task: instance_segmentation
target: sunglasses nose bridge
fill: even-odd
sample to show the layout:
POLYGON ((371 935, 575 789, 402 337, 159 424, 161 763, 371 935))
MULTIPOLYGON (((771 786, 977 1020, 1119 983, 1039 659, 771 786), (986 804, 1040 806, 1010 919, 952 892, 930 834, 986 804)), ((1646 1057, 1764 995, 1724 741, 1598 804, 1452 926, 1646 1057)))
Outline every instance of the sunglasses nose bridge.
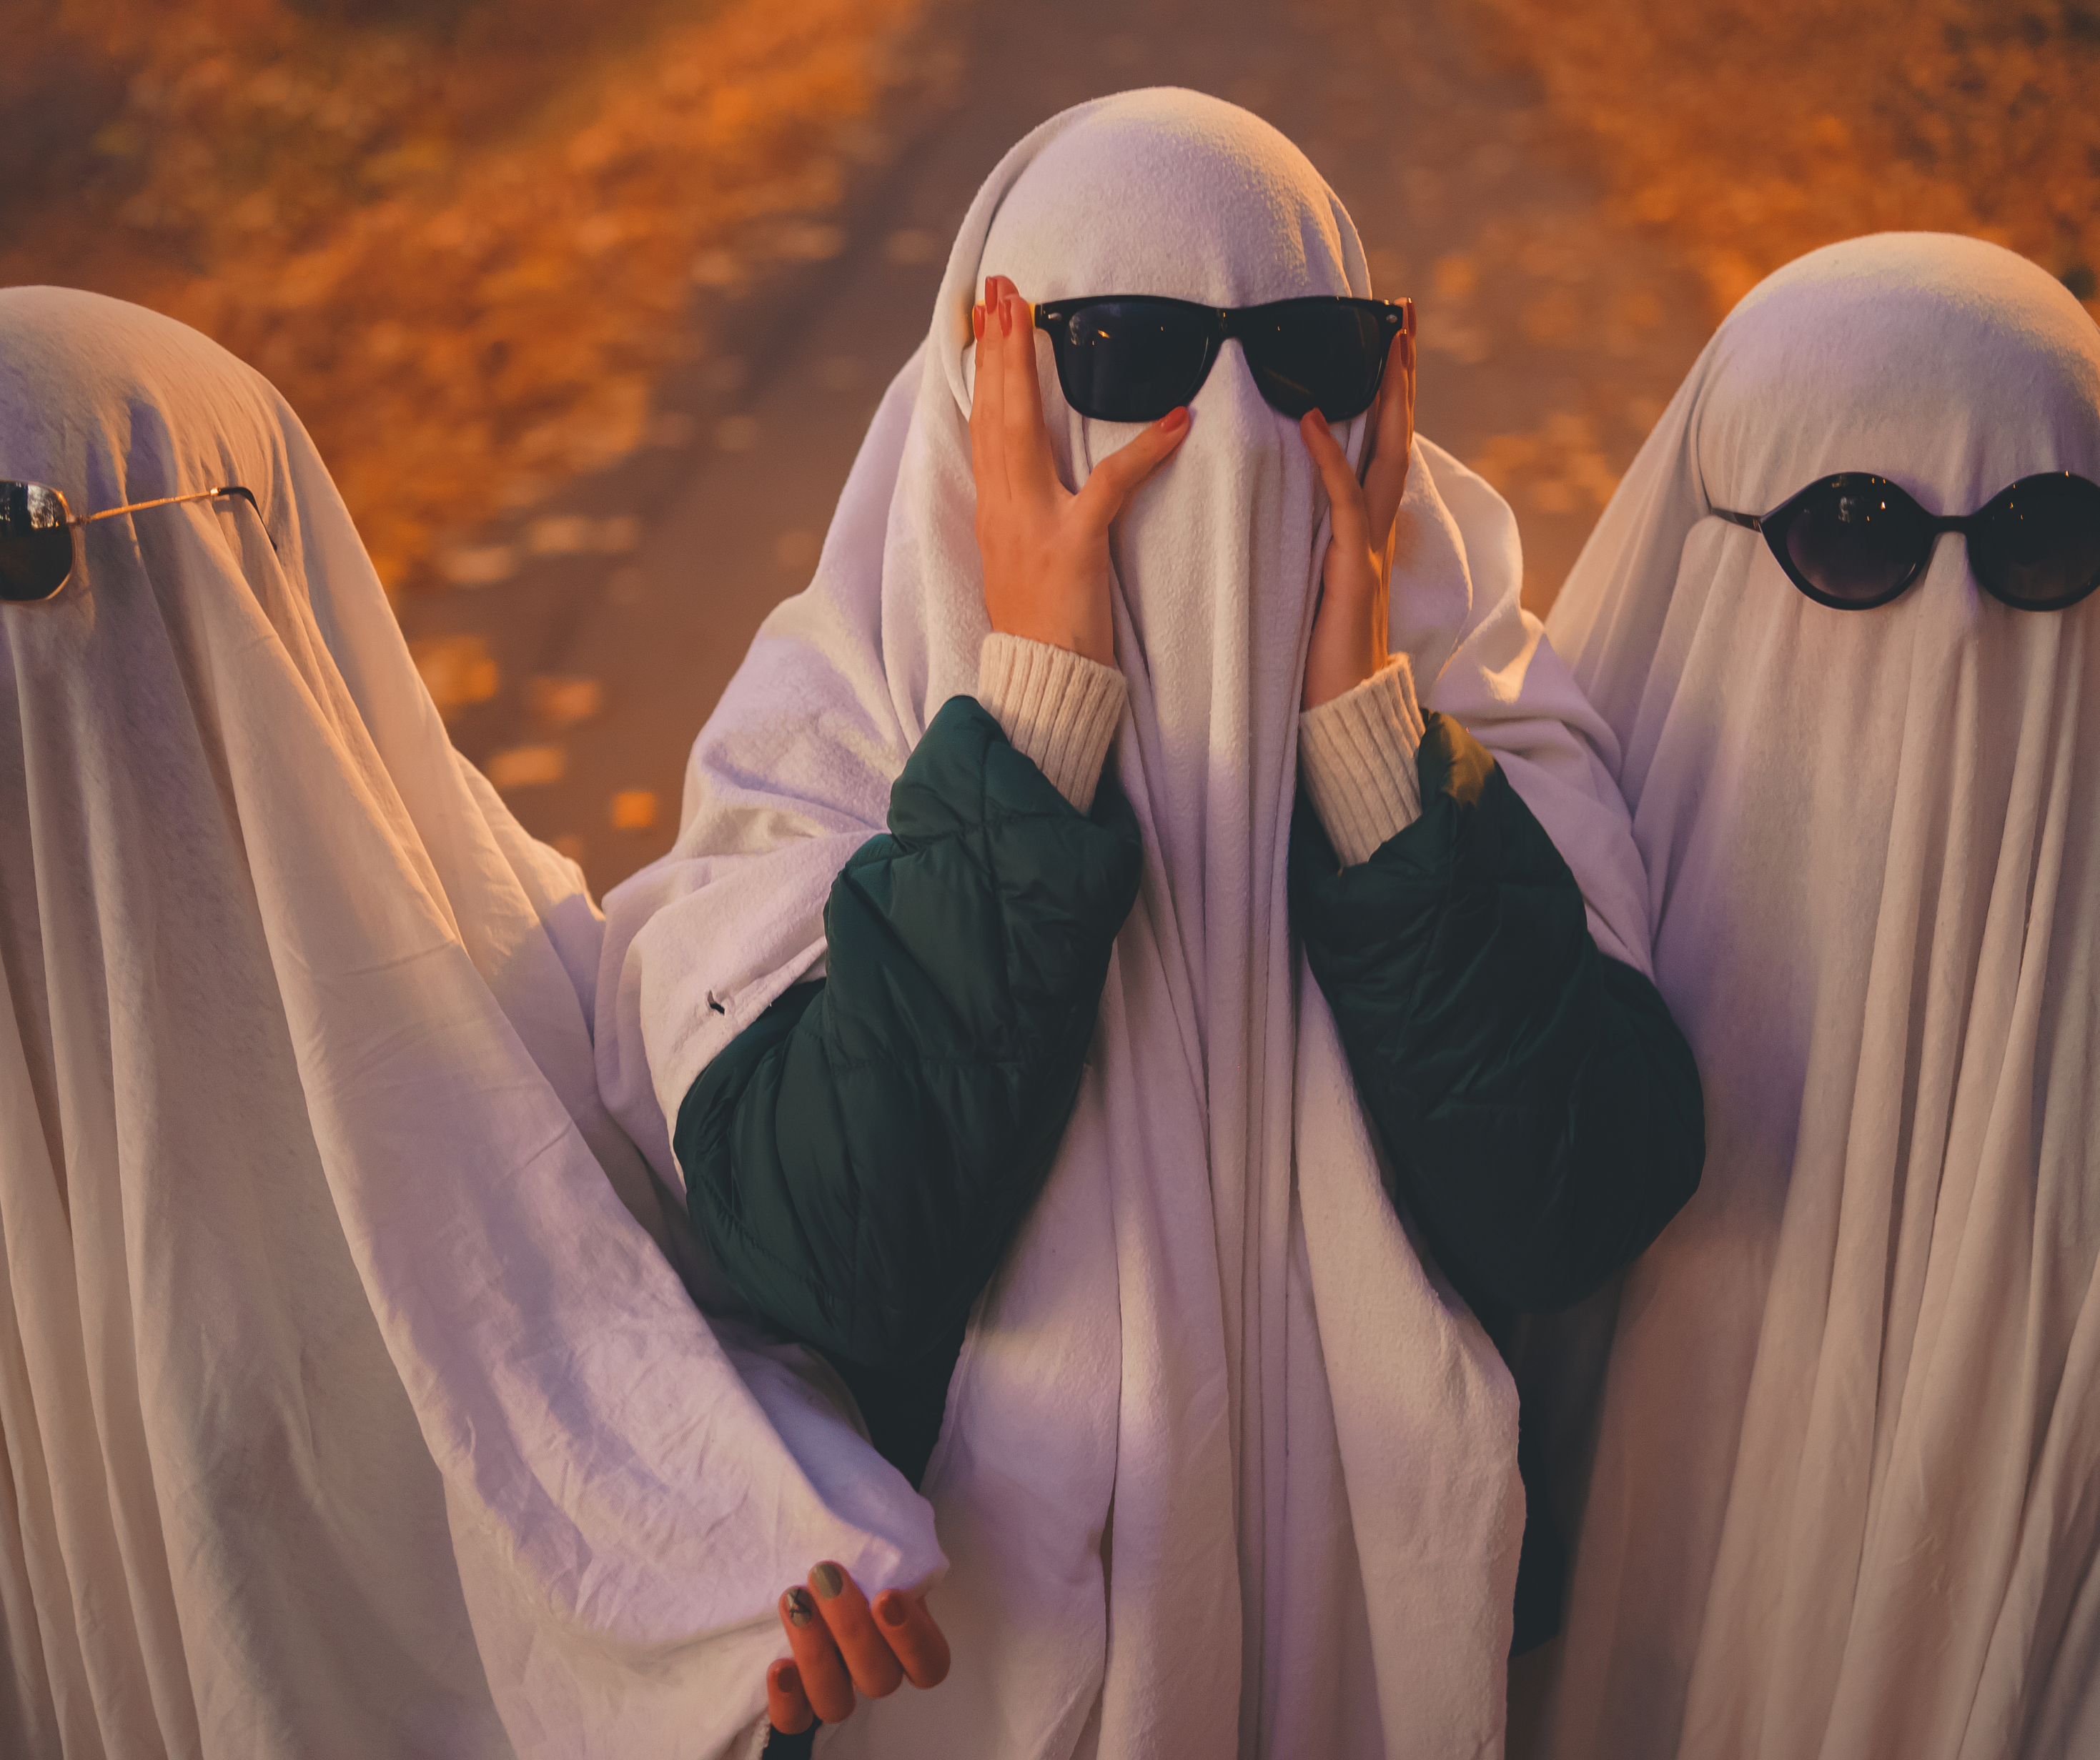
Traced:
POLYGON ((1221 395, 1229 396, 1242 407, 1245 420, 1251 422, 1269 419, 1288 421, 1291 419, 1281 415, 1264 394, 1243 340, 1237 336, 1220 337, 1214 345, 1203 389, 1214 401, 1221 395))
POLYGON ((1993 597, 1979 576, 1970 550, 1969 520, 1965 517, 1935 521, 1925 553, 1908 583, 1904 596, 1925 602, 1951 594, 1959 596, 1965 620, 1979 616, 1984 604, 1993 597))

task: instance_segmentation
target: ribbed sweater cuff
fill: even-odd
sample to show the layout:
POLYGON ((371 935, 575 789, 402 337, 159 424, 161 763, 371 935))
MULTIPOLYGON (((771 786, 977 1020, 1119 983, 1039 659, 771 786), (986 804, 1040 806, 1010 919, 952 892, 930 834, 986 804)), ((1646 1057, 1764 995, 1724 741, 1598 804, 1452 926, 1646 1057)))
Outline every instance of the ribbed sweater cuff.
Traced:
POLYGON ((1083 814, 1090 809, 1104 763, 1127 701, 1127 684, 1122 672, 1065 649, 1027 638, 995 632, 986 637, 981 649, 978 701, 999 722, 1013 746, 1033 760, 1070 803, 1083 814))
POLYGON ((1383 843, 1414 822, 1420 812, 1416 756, 1423 728, 1408 658, 1396 654, 1378 673, 1345 693, 1300 715, 1299 755, 1302 776, 1318 816, 1343 866, 1366 861, 1383 843))

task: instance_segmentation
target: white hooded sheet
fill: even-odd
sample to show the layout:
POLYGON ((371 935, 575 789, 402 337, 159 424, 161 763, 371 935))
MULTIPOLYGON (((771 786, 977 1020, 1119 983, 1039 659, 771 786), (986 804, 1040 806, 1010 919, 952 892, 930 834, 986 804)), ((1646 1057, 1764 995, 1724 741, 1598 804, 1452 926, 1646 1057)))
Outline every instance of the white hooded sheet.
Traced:
MULTIPOLYGON (((1326 530, 1316 476, 1294 424, 1263 403, 1233 345, 1196 398, 1189 438, 1120 519, 1112 541, 1117 649, 1131 691, 1112 765, 1142 825, 1147 861, 1139 900, 1118 939, 1080 1095, 1043 1195, 972 1320, 925 1485, 952 1568, 931 1600, 955 1648, 946 1684, 867 1707, 826 1741, 834 1754, 1456 1756, 1498 1753, 1520 1511, 1512 1385, 1483 1332, 1423 1268, 1389 1204, 1330 1014, 1290 939, 1284 881, 1300 684, 1326 530)), ((674 1181, 668 1122, 705 1063, 824 955, 821 912, 838 869, 885 823, 891 783, 941 703, 975 689, 985 618, 968 451, 970 304, 987 272, 1008 274, 1030 299, 1151 292, 1236 306, 1304 293, 1370 293, 1361 244, 1339 202, 1290 143, 1242 110, 1191 93, 1154 90, 1078 107, 1020 142, 980 190, 954 247, 927 341, 885 398, 845 491, 811 587, 770 617, 694 748, 674 851, 611 895, 598 1051, 607 1103, 674 1181)), ((1575 869, 1604 950, 1645 970, 1646 893, 1620 801, 1590 744, 1602 731, 1517 601, 1521 570, 1510 510, 1480 479, 1425 441, 1412 469, 1393 595, 1393 645, 1410 653, 1426 705, 1456 715, 1496 753, 1575 869)), ((1045 343, 1039 351, 1054 453, 1069 484, 1131 431, 1074 417, 1057 392, 1045 343)))
POLYGON ((1705 515, 1709 506, 1761 513, 1824 473, 1865 469, 1894 479, 1931 513, 1966 513, 2023 475, 2068 469, 2100 481, 2100 333, 2069 294, 2032 264, 1978 240, 1891 234, 1819 250, 1763 282, 1722 325, 1634 464, 1556 604, 1548 627, 1618 738, 1618 768, 1654 893, 1657 981, 1696 1052, 1707 1098, 1709 1155, 1701 1191, 1626 1278, 1618 1306, 1557 1683, 1542 1752, 1560 1757, 1961 1760, 2100 1753, 2100 1137, 2096 932, 2100 932, 2100 605, 2021 613, 1980 592, 1958 536, 1943 536, 1921 579, 1889 606, 1852 613, 1816 605, 1793 587, 1758 536, 1705 515))
POLYGON ((940 1562, 923 1504, 793 1372, 794 1352, 723 1348, 631 1212, 659 1221, 646 1170, 598 1100, 588 1023, 602 926, 575 866, 529 838, 448 741, 341 502, 298 420, 263 380, 189 329, 118 301, 44 288, 0 293, 0 476, 55 485, 80 513, 233 481, 254 491, 261 515, 234 500, 153 509, 89 527, 83 565, 55 599, 0 614, 0 1753, 41 1757, 696 1756, 726 1752, 761 1714, 764 1664, 782 1647, 772 1598, 827 1555, 875 1581, 916 1581, 940 1562))

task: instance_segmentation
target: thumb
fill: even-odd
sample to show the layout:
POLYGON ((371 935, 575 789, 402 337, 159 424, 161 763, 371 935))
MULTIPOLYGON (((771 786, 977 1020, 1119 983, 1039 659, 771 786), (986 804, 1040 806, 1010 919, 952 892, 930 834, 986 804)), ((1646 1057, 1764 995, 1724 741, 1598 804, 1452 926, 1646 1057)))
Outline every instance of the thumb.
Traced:
POLYGON ((1122 448, 1096 464, 1074 500, 1081 517, 1104 532, 1136 489, 1158 469, 1180 444, 1189 429, 1190 415, 1185 406, 1151 424, 1122 448))

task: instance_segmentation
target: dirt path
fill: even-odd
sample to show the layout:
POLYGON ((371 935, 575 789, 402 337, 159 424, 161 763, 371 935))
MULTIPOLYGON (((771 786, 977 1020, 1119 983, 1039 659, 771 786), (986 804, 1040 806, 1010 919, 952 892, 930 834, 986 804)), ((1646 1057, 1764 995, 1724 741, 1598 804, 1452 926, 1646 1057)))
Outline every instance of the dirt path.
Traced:
POLYGON ((1367 241, 1379 293, 1414 293, 1422 308, 1422 431, 1482 469, 1514 499, 1524 532, 1528 601, 1543 610, 1612 486, 1710 329, 1705 293, 1657 243, 1608 228, 1593 185, 1547 140, 1533 92, 1491 63, 1460 0, 1076 0, 1046 8, 958 3, 929 51, 956 59, 947 95, 889 118, 838 227, 808 228, 796 266, 716 297, 707 315, 719 353, 664 389, 651 448, 474 541, 529 560, 500 587, 458 587, 403 605, 404 627, 436 667, 494 661, 496 693, 457 714, 455 737, 497 782, 529 828, 576 854, 601 891, 669 847, 687 749, 769 608, 804 583, 862 433, 883 387, 924 333, 947 244, 976 187, 1008 145, 1055 109, 1110 90, 1171 82, 1213 91, 1258 111, 1302 145, 1343 199, 1367 241))

